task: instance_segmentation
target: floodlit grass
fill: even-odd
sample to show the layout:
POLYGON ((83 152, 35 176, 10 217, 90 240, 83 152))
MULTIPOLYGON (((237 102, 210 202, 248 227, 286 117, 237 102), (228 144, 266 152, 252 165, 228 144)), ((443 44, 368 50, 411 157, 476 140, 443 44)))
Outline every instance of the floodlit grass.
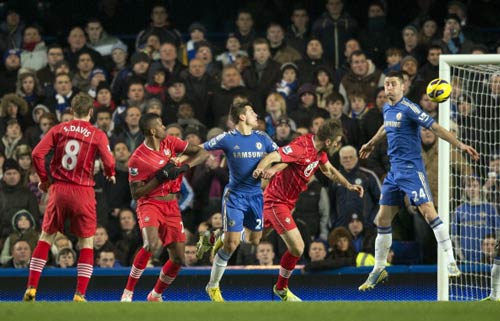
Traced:
POLYGON ((0 303, 0 320, 5 321, 15 320, 34 321, 92 321, 96 320, 111 321, 142 321, 157 320, 172 321, 176 320, 189 321, 262 321, 310 321, 314 320, 327 321, 352 321, 356 320, 369 321, 373 320, 392 321, 423 321, 430 320, 443 321, 447 320, 458 321, 479 321, 500 320, 500 303, 494 302, 469 302, 465 303, 451 302, 292 302, 234 302, 218 303, 204 302, 124 303, 113 302, 107 303, 90 302, 86 303, 60 302, 44 302, 26 303, 0 303))

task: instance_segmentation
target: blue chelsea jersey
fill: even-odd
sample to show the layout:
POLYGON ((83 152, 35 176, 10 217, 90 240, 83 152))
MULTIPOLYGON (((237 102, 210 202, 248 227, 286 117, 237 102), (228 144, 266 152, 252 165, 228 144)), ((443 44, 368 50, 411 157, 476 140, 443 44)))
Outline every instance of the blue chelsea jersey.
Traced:
POLYGON ((424 166, 421 154, 421 149, 420 126, 430 128, 435 121, 431 116, 421 110, 419 106, 404 97, 393 106, 386 103, 383 108, 384 127, 387 134, 388 146, 388 153, 390 160, 392 172, 399 169, 416 169, 423 170, 424 166))
POLYGON ((278 149, 278 147, 265 132, 258 131, 254 131, 249 135, 242 135, 238 130, 232 130, 221 134, 204 143, 204 149, 209 150, 223 150, 227 159, 230 176, 228 186, 232 191, 257 193, 261 192, 260 179, 254 179, 252 175, 254 170, 259 162, 265 155, 278 149))

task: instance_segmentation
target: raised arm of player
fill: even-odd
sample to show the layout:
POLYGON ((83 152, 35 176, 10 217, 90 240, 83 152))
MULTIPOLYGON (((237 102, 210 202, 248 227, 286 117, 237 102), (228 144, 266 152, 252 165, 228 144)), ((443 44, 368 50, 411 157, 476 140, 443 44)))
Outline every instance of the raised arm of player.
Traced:
POLYGON ((193 167, 205 162, 209 155, 210 154, 201 147, 200 146, 189 143, 183 154, 180 158, 181 158, 186 161, 186 165, 187 164, 191 167, 193 167), (187 159, 183 159, 185 155, 190 157, 188 157, 187 159))
POLYGON ((362 186, 358 185, 352 185, 329 161, 324 164, 320 164, 319 166, 324 175, 328 177, 330 180, 335 181, 339 183, 350 191, 358 193, 358 194, 362 199, 364 192, 364 190, 362 186))
POLYGON ((112 154, 110 149, 108 140, 105 134, 103 133, 102 137, 99 141, 98 146, 98 151, 104 165, 104 171, 106 178, 114 184, 116 183, 115 172, 115 160, 112 154))
POLYGON ((359 153, 361 159, 366 159, 374 149, 377 144, 383 140, 386 136, 386 132, 384 126, 385 125, 382 125, 374 136, 367 143, 362 146, 359 153))
POLYGON ((436 122, 434 122, 431 127, 432 131, 439 137, 443 139, 451 144, 456 147, 470 155, 472 159, 477 161, 479 158, 479 153, 472 147, 461 142, 450 132, 441 126, 436 122))
POLYGON ((273 151, 275 152, 270 153, 263 158, 258 164, 254 171, 253 172, 253 177, 257 179, 258 178, 262 175, 263 175, 264 172, 272 163, 281 162, 281 156, 278 151, 273 151))

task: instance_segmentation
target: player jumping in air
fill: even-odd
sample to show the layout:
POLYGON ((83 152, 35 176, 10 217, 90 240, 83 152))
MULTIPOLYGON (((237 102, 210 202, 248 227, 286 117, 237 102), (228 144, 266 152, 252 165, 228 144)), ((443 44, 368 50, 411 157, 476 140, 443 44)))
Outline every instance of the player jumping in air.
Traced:
POLYGON ((202 145, 205 150, 215 150, 220 149, 224 151, 228 162, 230 177, 229 184, 225 187, 222 205, 224 238, 223 247, 217 246, 210 277, 206 290, 211 300, 217 302, 224 301, 220 291, 219 284, 225 270, 228 261, 240 243, 242 233, 245 227, 250 231, 249 239, 254 245, 258 245, 262 235, 263 223, 263 197, 260 180, 253 177, 253 171, 259 162, 265 155, 274 151, 278 148, 266 133, 253 130, 257 125, 257 115, 249 102, 243 102, 232 105, 230 115, 236 125, 235 129, 217 136, 202 145))
POLYGON ((438 136, 469 155, 475 160, 479 159, 479 154, 475 149, 461 142, 452 134, 441 126, 431 117, 422 111, 420 107, 403 96, 404 82, 402 72, 389 72, 385 79, 384 86, 388 101, 383 108, 384 123, 373 137, 360 150, 360 158, 367 158, 374 149, 375 145, 380 142, 387 136, 388 144, 388 153, 391 165, 391 169, 384 180, 381 193, 380 208, 375 220, 378 232, 375 243, 375 266, 365 282, 359 288, 360 292, 372 289, 379 283, 383 282, 389 277, 386 269, 386 259, 392 243, 392 232, 391 223, 403 202, 403 198, 405 194, 418 209, 433 230, 438 243, 445 252, 448 260, 447 270, 450 277, 458 277, 461 273, 456 264, 448 229, 443 223, 435 210, 420 149, 421 144, 419 130, 420 126, 430 129, 438 136))
POLYGON ((358 193, 361 198, 363 194, 363 188, 358 185, 352 185, 346 179, 328 160, 327 152, 338 148, 342 135, 342 127, 340 121, 331 119, 325 122, 319 129, 316 135, 312 134, 307 134, 297 138, 289 144, 266 156, 258 165, 253 174, 255 178, 262 177, 271 180, 264 193, 264 210, 265 228, 273 227, 287 245, 287 250, 283 255, 280 262, 280 270, 277 282, 273 288, 274 293, 284 301, 302 301, 288 289, 288 281, 294 269, 304 250, 304 242, 292 216, 292 211, 301 192, 306 190, 308 181, 318 168, 330 179, 338 182, 351 191, 358 193), (278 166, 268 167, 273 163, 285 163, 289 166, 276 173, 278 166))

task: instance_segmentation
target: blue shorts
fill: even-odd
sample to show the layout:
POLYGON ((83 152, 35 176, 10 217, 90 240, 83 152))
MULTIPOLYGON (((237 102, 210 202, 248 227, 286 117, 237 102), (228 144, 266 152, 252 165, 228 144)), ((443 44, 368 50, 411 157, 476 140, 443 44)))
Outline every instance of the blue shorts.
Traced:
POLYGON ((231 232, 243 232, 243 226, 253 231, 261 231, 263 228, 263 196, 262 192, 251 194, 240 193, 232 191, 226 188, 224 192, 224 195, 222 203, 222 210, 224 231, 231 232))
POLYGON ((390 171, 385 178, 383 183, 381 192, 380 205, 396 206, 400 206, 404 205, 404 195, 406 194, 412 204, 417 206, 428 202, 432 202, 432 197, 425 170, 420 170, 412 169, 410 170, 404 170, 390 171))

